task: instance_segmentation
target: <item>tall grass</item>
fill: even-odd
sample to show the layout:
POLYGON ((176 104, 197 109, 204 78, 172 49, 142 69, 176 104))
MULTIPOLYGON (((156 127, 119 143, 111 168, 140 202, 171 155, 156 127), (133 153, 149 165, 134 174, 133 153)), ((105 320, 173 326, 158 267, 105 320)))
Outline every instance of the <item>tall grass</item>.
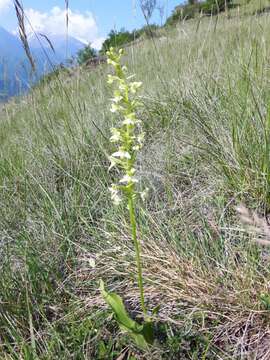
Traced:
POLYGON ((150 189, 149 199, 138 217, 142 246, 147 309, 162 303, 155 335, 160 345, 143 355, 127 339, 122 338, 97 289, 100 277, 123 297, 131 315, 135 316, 139 310, 134 254, 129 235, 129 224, 125 209, 113 208, 107 192, 115 174, 108 173, 107 154, 113 153, 109 138, 113 121, 109 109, 111 95, 106 83, 107 67, 102 65, 94 71, 78 70, 68 76, 63 72, 61 84, 52 80, 35 88, 29 96, 12 101, 1 110, 0 125, 0 237, 1 241, 0 314, 0 357, 4 359, 113 359, 119 357, 157 359, 228 359, 267 358, 269 354, 269 309, 260 294, 269 294, 268 250, 261 249, 242 228, 234 211, 235 204, 243 200, 262 215, 269 213, 269 160, 268 156, 269 116, 269 16, 260 16, 211 19, 201 19, 199 28, 197 22, 187 22, 161 33, 154 46, 150 39, 127 49, 126 61, 131 72, 144 81, 143 106, 141 113, 146 129, 146 145, 136 165, 141 178, 150 189))

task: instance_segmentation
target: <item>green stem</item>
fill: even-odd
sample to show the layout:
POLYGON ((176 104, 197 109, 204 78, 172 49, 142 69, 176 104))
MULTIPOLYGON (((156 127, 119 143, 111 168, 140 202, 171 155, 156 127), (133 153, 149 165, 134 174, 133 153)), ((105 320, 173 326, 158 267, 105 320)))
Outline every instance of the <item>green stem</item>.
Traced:
POLYGON ((138 284, 140 292, 140 297, 142 312, 143 310, 144 315, 147 315, 144 298, 143 280, 142 271, 141 256, 140 245, 139 241, 137 237, 137 227, 135 211, 133 195, 131 191, 128 197, 128 205, 130 217, 130 221, 132 234, 132 238, 134 243, 136 255, 136 259, 138 275, 138 284))

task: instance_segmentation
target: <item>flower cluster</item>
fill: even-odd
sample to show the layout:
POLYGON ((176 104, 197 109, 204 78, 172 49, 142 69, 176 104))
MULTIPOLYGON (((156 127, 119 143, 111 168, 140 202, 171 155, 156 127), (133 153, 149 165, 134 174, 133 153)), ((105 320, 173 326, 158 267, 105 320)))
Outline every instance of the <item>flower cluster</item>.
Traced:
POLYGON ((144 134, 141 127, 141 120, 138 119, 136 114, 140 104, 135 97, 143 83, 132 81, 134 76, 127 76, 127 68, 121 65, 121 58, 124 53, 122 49, 117 52, 112 47, 107 53, 108 58, 107 62, 114 67, 114 75, 108 75, 108 83, 113 84, 115 88, 113 93, 113 97, 111 107, 111 112, 117 114, 121 120, 118 127, 111 128, 111 136, 110 141, 116 145, 117 149, 110 157, 111 164, 110 168, 116 166, 122 171, 122 177, 117 184, 112 184, 110 189, 112 199, 115 204, 119 204, 122 200, 121 194, 136 196, 135 184, 139 181, 136 177, 135 163, 137 156, 137 152, 142 148, 144 141, 144 134))

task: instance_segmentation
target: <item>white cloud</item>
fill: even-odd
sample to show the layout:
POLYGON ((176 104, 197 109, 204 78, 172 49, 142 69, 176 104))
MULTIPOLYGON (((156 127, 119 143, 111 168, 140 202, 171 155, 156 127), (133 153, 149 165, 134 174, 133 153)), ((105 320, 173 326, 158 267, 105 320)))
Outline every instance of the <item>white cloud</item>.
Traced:
POLYGON ((12 3, 12 0, 0 0, 0 12, 1 12, 9 8, 9 7, 12 3))
MULTIPOLYGON (((37 10, 31 8, 24 10, 32 26, 36 32, 40 32, 44 33, 48 36, 53 35, 66 35, 66 11, 57 6, 52 8, 49 12, 41 12, 37 10)), ((102 43, 104 39, 99 37, 97 24, 92 13, 88 12, 82 13, 77 11, 73 11, 69 10, 69 35, 85 43, 92 43, 93 46, 100 49, 102 43)), ((27 29, 30 33, 32 29, 28 24, 27 29)), ((4 0, 0 0, 0 3, 4 0)))
POLYGON ((104 37, 99 37, 93 41, 92 41, 91 45, 93 45, 91 46, 98 50, 100 50, 102 47, 103 42, 107 39, 104 37))

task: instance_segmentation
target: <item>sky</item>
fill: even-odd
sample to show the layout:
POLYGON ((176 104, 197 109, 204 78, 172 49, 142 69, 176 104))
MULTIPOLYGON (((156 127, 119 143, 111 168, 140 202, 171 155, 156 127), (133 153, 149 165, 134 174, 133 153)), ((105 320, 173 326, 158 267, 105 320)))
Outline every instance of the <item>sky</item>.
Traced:
MULTIPOLYGON (((91 43, 93 47, 99 49, 111 29, 119 30, 122 28, 129 30, 143 26, 145 22, 139 6, 139 0, 69 0, 69 34, 85 43, 91 43)), ((27 30, 31 33, 31 26, 38 32, 44 33, 47 35, 64 35, 66 31, 65 21, 66 17, 65 8, 65 0, 21 0, 26 14, 31 24, 27 23, 27 30)), ((0 26, 13 33, 17 33, 17 24, 13 4, 13 0, 0 0, 0 26)), ((179 5, 182 0, 156 0, 164 9, 164 19, 171 14, 175 6, 179 5)), ((160 12, 156 9, 150 22, 161 24, 161 19, 160 12)))

